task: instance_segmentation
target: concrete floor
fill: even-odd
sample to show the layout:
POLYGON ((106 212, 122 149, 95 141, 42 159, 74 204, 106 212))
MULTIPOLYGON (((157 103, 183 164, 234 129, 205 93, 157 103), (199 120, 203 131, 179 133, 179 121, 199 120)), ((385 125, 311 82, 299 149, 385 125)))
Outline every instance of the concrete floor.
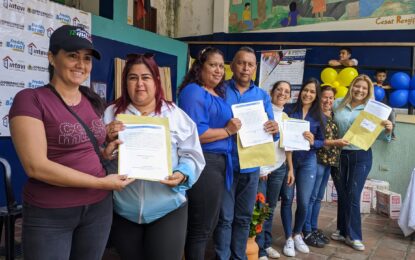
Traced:
MULTIPOLYGON (((381 259, 390 260, 394 259, 399 260, 403 259, 410 260, 415 260, 415 237, 404 238, 401 231, 398 226, 396 220, 392 220, 374 213, 362 215, 362 224, 364 243, 366 247, 365 251, 361 252, 354 250, 342 242, 332 241, 324 248, 310 248, 311 252, 308 254, 299 254, 294 258, 282 256, 280 259, 319 259, 349 259, 353 260, 368 259, 381 259)), ((319 221, 320 228, 328 235, 335 231, 336 227, 336 203, 324 203, 322 206, 319 221)), ((274 230, 273 228, 274 240, 273 246, 281 253, 285 240, 283 234, 279 212, 279 208, 277 208, 274 220, 274 230)), ((119 260, 114 250, 107 250, 102 260, 119 260)), ((20 220, 17 224, 16 239, 20 242, 20 220)), ((4 237, 1 241, 1 246, 4 246, 4 237)), ((0 256, 0 260, 4 260, 4 256, 0 256)), ((15 259, 23 259, 21 256, 15 259)))

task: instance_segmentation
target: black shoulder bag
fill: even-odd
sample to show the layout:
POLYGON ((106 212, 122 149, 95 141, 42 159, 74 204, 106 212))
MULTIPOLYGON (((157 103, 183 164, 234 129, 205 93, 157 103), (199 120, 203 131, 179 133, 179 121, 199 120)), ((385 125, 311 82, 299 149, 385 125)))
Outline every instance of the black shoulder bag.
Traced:
POLYGON ((65 102, 61 96, 52 85, 48 84, 47 86, 61 101, 66 108, 77 120, 82 126, 84 129, 93 146, 96 153, 99 158, 100 161, 106 172, 106 174, 113 173, 117 172, 116 165, 114 168, 114 165, 109 160, 105 160, 102 156, 97 140, 92 132, 89 128, 82 120, 65 102))

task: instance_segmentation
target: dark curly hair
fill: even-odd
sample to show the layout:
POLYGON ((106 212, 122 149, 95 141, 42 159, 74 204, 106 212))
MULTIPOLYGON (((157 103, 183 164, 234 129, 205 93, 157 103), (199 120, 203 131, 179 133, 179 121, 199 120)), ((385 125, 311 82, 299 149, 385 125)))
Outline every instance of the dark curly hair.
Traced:
MULTIPOLYGON (((195 83, 201 86, 205 85, 202 81, 201 74, 204 64, 210 56, 214 54, 218 54, 224 57, 224 55, 222 51, 216 48, 212 47, 206 47, 199 52, 195 60, 187 74, 185 76, 183 81, 177 90, 179 94, 186 86, 192 83, 195 83)), ((224 89, 223 84, 225 77, 225 73, 222 79, 214 90, 219 96, 224 97, 225 92, 224 89)))

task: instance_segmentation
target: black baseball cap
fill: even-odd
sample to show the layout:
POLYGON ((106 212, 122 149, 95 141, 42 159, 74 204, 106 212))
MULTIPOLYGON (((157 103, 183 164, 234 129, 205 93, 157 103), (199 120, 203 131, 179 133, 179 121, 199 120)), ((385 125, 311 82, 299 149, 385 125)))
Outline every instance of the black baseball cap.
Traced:
POLYGON ((55 53, 62 49, 66 51, 76 51, 82 49, 87 49, 92 50, 92 56, 99 60, 101 56, 99 52, 93 47, 91 35, 82 27, 67 25, 63 25, 54 31, 50 37, 50 41, 49 50, 55 53))

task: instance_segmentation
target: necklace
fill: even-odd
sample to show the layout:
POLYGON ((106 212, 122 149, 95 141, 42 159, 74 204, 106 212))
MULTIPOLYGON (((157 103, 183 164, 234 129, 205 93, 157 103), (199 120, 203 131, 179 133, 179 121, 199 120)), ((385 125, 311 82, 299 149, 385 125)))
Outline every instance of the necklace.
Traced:
POLYGON ((79 104, 81 100, 81 93, 78 91, 74 97, 70 98, 64 97, 62 96, 63 99, 68 106, 74 106, 79 104))

